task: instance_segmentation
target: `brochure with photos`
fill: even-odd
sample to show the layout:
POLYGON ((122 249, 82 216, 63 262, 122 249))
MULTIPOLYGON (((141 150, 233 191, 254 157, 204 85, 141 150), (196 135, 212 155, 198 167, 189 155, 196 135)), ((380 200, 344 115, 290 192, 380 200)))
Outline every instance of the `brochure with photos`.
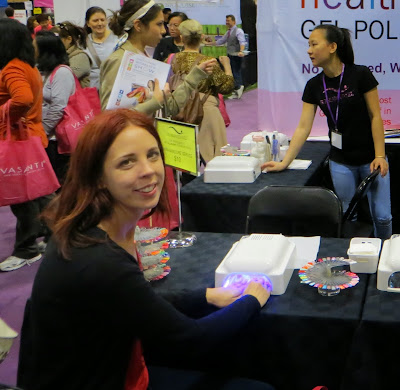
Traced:
POLYGON ((106 109, 123 108, 131 108, 151 98, 154 90, 156 77, 160 84, 160 88, 163 89, 168 77, 170 69, 170 65, 136 53, 125 51, 106 109))

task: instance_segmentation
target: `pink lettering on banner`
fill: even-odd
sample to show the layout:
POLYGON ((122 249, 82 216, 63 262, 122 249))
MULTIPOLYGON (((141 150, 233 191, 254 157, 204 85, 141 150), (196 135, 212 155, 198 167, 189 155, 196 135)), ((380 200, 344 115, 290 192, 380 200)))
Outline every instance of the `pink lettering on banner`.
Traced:
MULTIPOLYGON (((293 134, 299 121, 302 109, 302 92, 272 92, 258 89, 258 121, 260 130, 277 130, 291 137, 293 134)), ((380 107, 384 128, 387 129, 400 128, 400 113, 396 108, 400 103, 400 90, 379 90, 379 99, 380 107)), ((322 111, 318 107, 310 136, 324 136, 328 135, 328 131, 326 118, 322 111)))
POLYGON ((324 7, 328 9, 333 10, 337 9, 340 7, 346 7, 351 10, 357 10, 372 9, 370 10, 379 9, 387 10, 391 9, 395 9, 395 0, 340 0, 342 1, 334 0, 321 0, 319 5, 319 0, 301 0, 301 8, 306 8, 306 5, 310 7, 311 6, 316 9, 324 7))
POLYGON ((53 0, 34 0, 34 7, 47 7, 54 8, 54 5, 53 0))

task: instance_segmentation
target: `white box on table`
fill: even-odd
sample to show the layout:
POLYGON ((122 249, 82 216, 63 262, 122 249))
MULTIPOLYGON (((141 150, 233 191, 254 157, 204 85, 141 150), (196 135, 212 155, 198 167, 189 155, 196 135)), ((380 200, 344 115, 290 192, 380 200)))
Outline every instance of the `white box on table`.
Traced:
POLYGON ((243 156, 217 156, 207 163, 204 173, 204 183, 251 183, 255 181, 261 172, 259 160, 253 157, 243 156))
POLYGON ((376 272, 378 263, 382 240, 378 238, 368 238, 354 237, 350 242, 349 248, 347 252, 349 259, 358 262, 354 264, 350 264, 350 271, 357 273, 369 273, 371 274, 376 272))

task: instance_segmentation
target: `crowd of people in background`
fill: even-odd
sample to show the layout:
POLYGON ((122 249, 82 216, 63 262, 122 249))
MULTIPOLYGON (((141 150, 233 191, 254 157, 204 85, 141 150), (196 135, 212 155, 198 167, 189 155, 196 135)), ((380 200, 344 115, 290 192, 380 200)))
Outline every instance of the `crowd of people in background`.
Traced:
MULTIPOLYGON (((11 6, 6 9, 7 18, 0 21, 7 24, 8 31, 27 31, 23 38, 16 40, 16 34, 8 41, 2 40, 1 53, 9 52, 2 67, 1 85, 4 90, 3 104, 10 99, 11 114, 18 103, 14 97, 20 90, 13 90, 7 77, 9 68, 14 61, 23 61, 17 65, 25 69, 25 63, 40 73, 42 86, 39 94, 26 80, 24 85, 37 100, 35 107, 38 112, 35 122, 25 121, 32 108, 27 104, 24 110, 20 109, 20 115, 13 118, 15 122, 22 119, 28 128, 33 127, 39 132, 50 161, 59 181, 63 183, 68 167, 70 155, 59 153, 56 130, 71 97, 76 91, 76 78, 81 87, 94 87, 98 89, 101 105, 105 110, 125 50, 149 57, 148 48, 154 48, 154 59, 166 62, 171 54, 178 54, 172 67, 175 72, 184 71, 187 75, 184 82, 174 91, 170 91, 168 85, 162 91, 156 79, 151 97, 135 107, 137 111, 153 116, 165 104, 170 115, 177 114, 195 89, 208 96, 204 106, 204 117, 200 127, 199 143, 202 160, 204 164, 221 153, 219 149, 227 143, 225 124, 218 109, 220 103, 219 94, 229 94, 233 91, 234 83, 229 57, 223 56, 217 60, 200 54, 203 38, 201 25, 191 18, 189 26, 196 26, 195 31, 186 28, 183 34, 179 28, 181 23, 190 20, 187 14, 161 7, 146 0, 131 0, 124 3, 121 9, 108 17, 105 10, 97 6, 91 7, 86 11, 84 27, 66 20, 57 24, 47 13, 28 17, 26 26, 13 19, 14 11, 11 6), (33 58, 22 55, 23 47, 32 47, 33 58), (143 15, 137 15, 135 11, 143 9, 143 15)), ((43 249, 46 243, 37 239, 42 236, 43 229, 38 229, 24 240, 17 238, 15 250, 10 257, 0 264, 2 270, 16 269, 39 257, 38 245, 43 249)), ((37 219, 42 208, 36 208, 24 221, 18 220, 19 231, 24 232, 29 230, 33 219, 37 219)), ((171 203, 176 205, 176 189, 172 170, 167 168, 167 180, 170 184, 171 203)), ((168 228, 175 228, 179 222, 177 217, 165 223, 168 228)), ((23 74, 24 81, 32 76, 23 74)), ((19 206, 12 206, 13 212, 19 206)), ((152 219, 157 220, 157 215, 152 219)))

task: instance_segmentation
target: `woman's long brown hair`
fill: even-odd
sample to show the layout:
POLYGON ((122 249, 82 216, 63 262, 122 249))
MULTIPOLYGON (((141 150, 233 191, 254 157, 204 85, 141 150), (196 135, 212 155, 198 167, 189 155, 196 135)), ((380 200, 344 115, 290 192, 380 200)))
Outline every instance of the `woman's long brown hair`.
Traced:
MULTIPOLYGON (((71 157, 70 164, 65 182, 60 193, 43 213, 43 217, 53 234, 53 239, 56 241, 60 254, 68 260, 71 247, 87 247, 100 241, 86 235, 87 230, 97 225, 101 220, 110 215, 113 209, 113 199, 109 192, 100 185, 106 153, 118 135, 129 125, 134 125, 145 129, 156 139, 164 162, 164 155, 160 139, 151 119, 143 114, 127 109, 118 109, 103 112, 86 125, 79 138, 78 145, 71 157)), ((169 211, 168 197, 166 183, 164 182, 158 205, 142 218, 150 216, 154 211, 158 210, 168 215, 169 211)))

